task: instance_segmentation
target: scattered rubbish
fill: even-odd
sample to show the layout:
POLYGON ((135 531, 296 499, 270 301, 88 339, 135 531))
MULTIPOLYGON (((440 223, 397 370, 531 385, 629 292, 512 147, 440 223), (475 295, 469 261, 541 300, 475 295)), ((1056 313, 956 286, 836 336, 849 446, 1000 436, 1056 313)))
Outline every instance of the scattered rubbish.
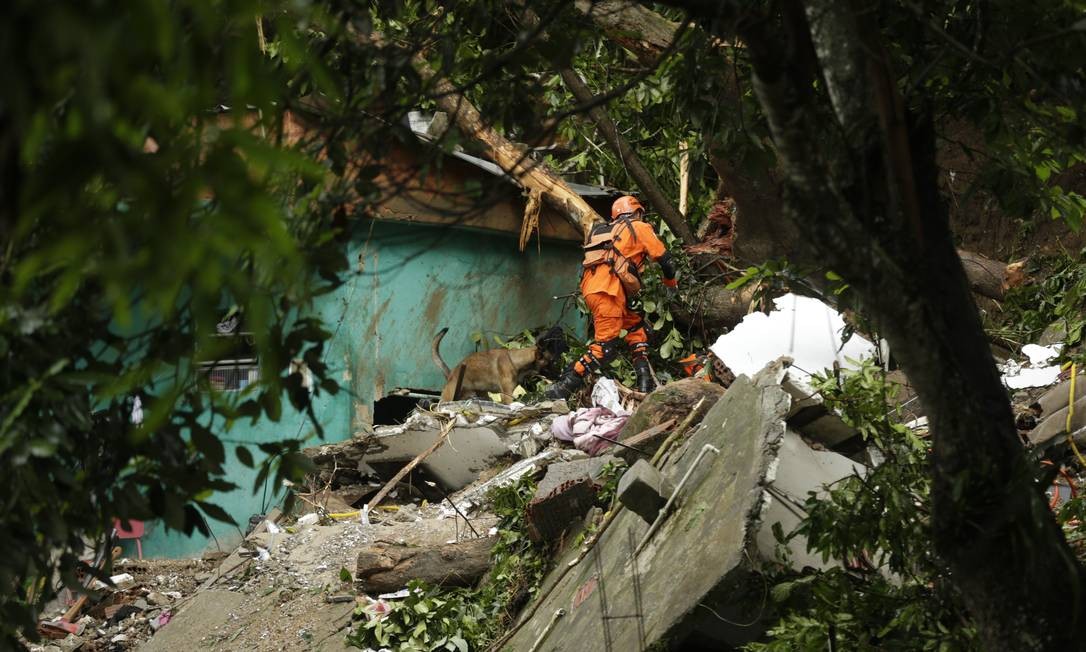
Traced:
POLYGON ((552 422, 551 430, 556 439, 572 443, 576 448, 593 456, 598 455, 610 447, 618 437, 629 416, 616 414, 606 407, 581 408, 575 412, 557 418, 552 422))
POLYGON ((628 416, 631 412, 622 406, 620 394, 615 381, 610 378, 602 377, 596 381, 591 394, 591 401, 594 406, 602 407, 607 409, 614 414, 620 416, 628 416))
POLYGON ((841 314, 818 299, 789 294, 773 299, 776 308, 767 315, 759 312, 750 313, 730 332, 719 337, 710 350, 736 374, 753 375, 770 363, 783 356, 792 357, 797 378, 805 380, 811 375, 830 369, 836 364, 849 369, 858 368, 858 361, 873 356, 876 351, 875 344, 854 333, 846 341, 847 326, 841 314))
MULTIPOLYGON (((1058 382, 1060 378, 1060 366, 1056 365, 1042 366, 1033 366, 1031 357, 1030 365, 1023 365, 1013 360, 1009 360, 998 366, 1003 374, 1003 382, 1009 389, 1021 389, 1050 386, 1058 382)), ((1047 359, 1035 353, 1036 359, 1047 359)), ((1052 348, 1050 347, 1036 347, 1040 348, 1052 348)))
POLYGON ((150 620, 150 624, 153 630, 157 631, 169 623, 172 618, 172 611, 168 610, 164 610, 155 617, 150 620))
POLYGON ((297 521, 297 525, 305 527, 317 524, 319 521, 319 516, 315 513, 310 513, 299 517, 297 521))
POLYGON ((386 593, 378 595, 378 599, 383 600, 400 599, 408 597, 410 594, 410 590, 405 588, 395 592, 386 593))

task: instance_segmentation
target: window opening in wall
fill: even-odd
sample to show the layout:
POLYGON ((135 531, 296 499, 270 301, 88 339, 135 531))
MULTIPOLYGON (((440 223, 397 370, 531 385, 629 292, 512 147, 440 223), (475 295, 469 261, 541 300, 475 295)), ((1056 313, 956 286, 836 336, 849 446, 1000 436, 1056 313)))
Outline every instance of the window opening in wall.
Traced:
POLYGON ((399 425, 403 423, 414 409, 421 404, 426 405, 437 400, 441 393, 437 391, 400 388, 393 391, 384 397, 375 401, 373 405, 373 425, 399 425))
POLYGON ((216 359, 206 359, 199 362, 199 370, 207 382, 210 389, 217 391, 240 391, 259 380, 259 367, 253 334, 245 330, 241 315, 235 312, 228 315, 216 324, 210 338, 213 343, 209 355, 214 355, 216 359))

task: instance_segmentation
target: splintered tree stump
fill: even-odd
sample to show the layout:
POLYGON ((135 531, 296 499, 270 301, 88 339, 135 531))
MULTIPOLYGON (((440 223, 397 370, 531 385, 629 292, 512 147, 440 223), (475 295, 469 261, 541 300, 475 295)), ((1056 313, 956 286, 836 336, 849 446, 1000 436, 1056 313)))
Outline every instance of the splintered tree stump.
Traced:
POLYGON ((472 586, 491 568, 490 551, 498 537, 488 537, 452 544, 416 547, 398 544, 378 542, 360 550, 357 557, 355 578, 359 589, 367 593, 380 593, 396 591, 406 587, 408 582, 414 579, 421 580, 431 585, 458 587, 472 586))
POLYGON ((982 296, 1001 301, 1004 297, 1007 290, 1020 285, 1025 281, 1025 261, 1007 263, 990 259, 977 253, 961 250, 957 250, 972 291, 982 296))

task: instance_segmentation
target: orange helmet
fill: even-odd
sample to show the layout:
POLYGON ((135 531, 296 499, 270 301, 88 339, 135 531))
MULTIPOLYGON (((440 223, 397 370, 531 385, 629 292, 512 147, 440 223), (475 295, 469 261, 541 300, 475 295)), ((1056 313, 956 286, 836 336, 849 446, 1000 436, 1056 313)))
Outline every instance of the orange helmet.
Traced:
POLYGON ((613 204, 611 210, 611 219, 613 220, 623 215, 640 211, 644 212, 644 208, 637 198, 628 195, 618 198, 613 204))

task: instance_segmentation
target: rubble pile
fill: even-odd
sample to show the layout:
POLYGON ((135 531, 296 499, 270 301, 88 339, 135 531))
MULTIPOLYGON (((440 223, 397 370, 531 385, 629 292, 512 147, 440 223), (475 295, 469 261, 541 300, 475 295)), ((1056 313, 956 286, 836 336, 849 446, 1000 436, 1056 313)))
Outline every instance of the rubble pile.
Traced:
MULTIPOLYGON (((825 403, 811 375, 877 352, 877 346, 855 335, 842 354, 839 338, 846 329, 838 313, 791 294, 776 301, 778 309, 719 339, 713 351, 740 375, 726 387, 698 378, 681 379, 642 396, 604 378, 591 389, 591 405, 572 410, 564 401, 505 405, 477 399, 416 408, 401 425, 378 426, 347 441, 306 449, 317 470, 303 486, 293 486, 299 510, 283 518, 274 511, 219 563, 121 561, 115 571, 131 575, 80 616, 76 634, 38 646, 36 650, 166 650, 210 648, 221 650, 345 649, 347 633, 363 618, 373 627, 415 596, 407 586, 418 579, 438 591, 485 586, 504 535, 490 503, 495 487, 512 487, 528 476, 536 483, 517 502, 524 536, 554 555, 548 574, 493 649, 647 649, 665 640, 731 648, 756 640, 765 633, 763 571, 767 566, 826 569, 838 563, 810 553, 802 536, 778 540, 800 523, 804 501, 849 475, 866 475, 882 461, 865 447, 865 439, 825 403)), ((1019 388, 1015 396, 1024 442, 1043 449, 1058 448, 1086 436, 1086 379, 1052 366, 1046 351, 1028 349, 1029 365, 1005 365, 1009 386, 1015 389, 1024 369, 1044 369, 1044 384, 1019 388)), ((900 371, 886 377, 902 389, 890 404, 913 429, 927 428, 923 408, 900 371)))

